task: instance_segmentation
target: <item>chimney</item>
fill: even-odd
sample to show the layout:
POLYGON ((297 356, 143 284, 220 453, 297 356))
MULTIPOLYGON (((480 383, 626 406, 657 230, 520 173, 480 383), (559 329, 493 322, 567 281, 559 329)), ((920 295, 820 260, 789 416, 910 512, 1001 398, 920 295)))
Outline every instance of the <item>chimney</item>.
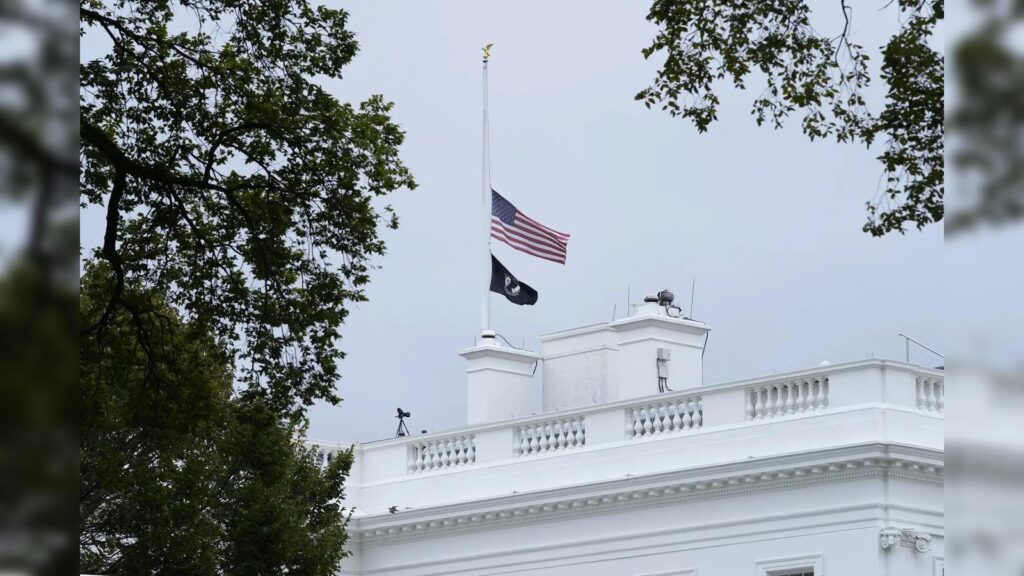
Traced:
POLYGON ((664 289, 656 295, 646 297, 643 303, 635 306, 626 319, 541 336, 544 374, 543 387, 543 411, 563 410, 702 386, 702 352, 710 326, 684 317, 680 308, 673 304, 674 294, 664 289))
POLYGON ((656 296, 647 296, 630 317, 609 324, 618 336, 618 378, 619 400, 647 396, 663 392, 701 387, 703 379, 703 365, 702 360, 704 345, 711 328, 706 324, 683 317, 679 308, 673 305, 673 294, 665 289, 656 296))
POLYGON ((467 425, 471 425, 510 419, 530 415, 532 411, 532 397, 533 375, 540 356, 531 352, 500 346, 496 343, 493 331, 486 331, 477 346, 462 351, 459 355, 467 359, 467 425))

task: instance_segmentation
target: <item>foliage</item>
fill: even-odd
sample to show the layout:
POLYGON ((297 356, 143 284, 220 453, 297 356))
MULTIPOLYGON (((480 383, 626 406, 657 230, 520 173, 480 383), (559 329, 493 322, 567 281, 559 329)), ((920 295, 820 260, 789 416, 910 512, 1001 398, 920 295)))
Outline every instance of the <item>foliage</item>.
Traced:
POLYGON ((870 147, 877 137, 885 139, 885 150, 879 157, 888 182, 878 201, 868 203, 868 220, 863 230, 877 236, 894 231, 903 232, 908 224, 919 228, 943 218, 943 58, 928 44, 936 23, 944 17, 942 0, 897 0, 902 26, 884 48, 880 77, 889 87, 884 110, 876 116, 870 112, 863 93, 871 81, 868 53, 850 38, 852 8, 838 0, 846 25, 834 38, 818 34, 810 23, 811 10, 807 0, 769 0, 756 2, 705 0, 654 0, 647 18, 659 27, 652 44, 642 51, 645 59, 664 52, 665 59, 652 84, 635 96, 648 107, 659 106, 672 116, 690 119, 701 133, 717 118, 719 101, 715 85, 726 81, 743 90, 750 75, 765 77, 765 87, 753 103, 752 112, 758 125, 768 122, 778 129, 791 114, 802 112, 801 129, 810 139, 833 138, 839 142, 861 142, 870 147))
MULTIPOLYGON (((291 574, 334 575, 343 556, 345 518, 339 504, 352 459, 350 451, 321 468, 296 439, 301 430, 279 416, 265 399, 233 395, 229 352, 200 323, 183 321, 174 310, 157 301, 152 312, 141 317, 149 343, 145 351, 133 316, 121 307, 109 316, 105 330, 83 336, 81 343, 80 458, 80 571, 98 574, 291 574)), ((94 323, 103 315, 116 281, 108 264, 90 265, 82 279, 81 322, 94 323)), ((126 288, 126 298, 135 296, 126 288)))
POLYGON ((5 228, 0 237, 0 368, 3 396, 0 408, 0 574, 74 574, 78 565, 75 504, 78 469, 76 424, 78 265, 77 173, 78 133, 77 62, 78 58, 77 3, 67 0, 44 2, 9 0, 0 3, 0 192, 0 210, 5 228))
POLYGON ((397 156, 404 133, 388 118, 392 105, 374 95, 357 107, 339 102, 314 81, 319 78, 338 78, 358 49, 345 12, 291 0, 246 0, 116 1, 82 0, 82 32, 104 36, 110 51, 81 65, 81 197, 83 205, 103 206, 107 216, 103 245, 93 256, 108 261, 115 283, 101 315, 82 328, 85 336, 103 332, 120 310, 129 312, 145 353, 153 352, 147 315, 156 314, 155 293, 224 344, 241 394, 299 420, 307 406, 319 398, 336 403, 337 341, 348 303, 362 300, 371 258, 384 252, 377 225, 398 226, 393 212, 375 200, 399 188, 416 186, 397 156))

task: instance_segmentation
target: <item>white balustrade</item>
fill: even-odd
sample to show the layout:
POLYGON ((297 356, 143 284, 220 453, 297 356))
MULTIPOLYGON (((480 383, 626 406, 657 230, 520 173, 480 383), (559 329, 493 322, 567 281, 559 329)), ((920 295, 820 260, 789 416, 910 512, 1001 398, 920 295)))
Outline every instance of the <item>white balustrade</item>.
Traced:
POLYGON ((423 472, 447 469, 473 464, 476 460, 475 434, 467 434, 438 439, 414 442, 409 445, 409 460, 408 469, 409 473, 423 472))
POLYGON ((671 399, 633 406, 626 409, 627 437, 632 438, 643 437, 689 430, 702 427, 703 423, 703 404, 700 396, 671 399))
POLYGON ((747 420, 771 418, 824 409, 828 407, 828 399, 829 381, 827 376, 816 376, 806 378, 763 384, 748 388, 745 394, 745 414, 747 420))
POLYGON ((321 469, 325 468, 328 464, 336 458, 338 453, 343 452, 348 449, 337 446, 329 446, 320 444, 313 442, 306 442, 305 447, 313 449, 313 462, 315 466, 321 469))
MULTIPOLYGON (((941 371, 866 361, 849 365, 833 365, 817 370, 678 391, 645 398, 622 400, 560 413, 552 413, 474 426, 463 430, 390 439, 357 446, 355 455, 365 482, 444 470, 477 468, 516 459, 523 461, 542 454, 571 458, 586 446, 588 452, 627 439, 663 437, 700 429, 702 434, 747 422, 751 425, 779 417, 797 418, 838 408, 860 408, 887 400, 882 394, 886 370, 903 371, 906 377, 890 378, 891 386, 916 386, 914 395, 906 388, 888 400, 903 403, 906 408, 941 417, 944 412, 944 380, 941 371), (837 387, 837 393, 830 400, 830 385, 837 387), (712 418, 705 423, 705 402, 712 418), (477 463, 477 449, 481 450, 481 459, 477 463)), ((347 445, 311 443, 317 465, 324 466, 347 449, 347 445)))
POLYGON ((916 401, 918 409, 926 411, 944 413, 944 382, 943 378, 919 376, 916 380, 916 401))
POLYGON ((540 454, 584 446, 586 438, 585 419, 582 415, 526 424, 515 427, 513 450, 517 456, 540 454))

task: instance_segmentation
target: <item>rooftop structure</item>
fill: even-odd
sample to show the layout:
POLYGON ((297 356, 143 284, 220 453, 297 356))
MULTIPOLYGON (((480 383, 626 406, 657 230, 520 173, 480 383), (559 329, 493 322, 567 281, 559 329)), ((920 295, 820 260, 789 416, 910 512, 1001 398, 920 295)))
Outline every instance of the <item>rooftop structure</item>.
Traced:
MULTIPOLYGON (((540 354, 504 347, 489 339, 460 353, 467 361, 467 427, 356 445, 346 505, 356 510, 349 528, 352 557, 343 563, 342 574, 565 574, 822 576, 881 574, 890 576, 943 574, 943 415, 945 404, 943 371, 900 362, 871 360, 819 366, 791 373, 704 386, 701 359, 710 325, 681 317, 677 308, 655 298, 638 305, 627 319, 542 336, 540 354), (543 413, 530 415, 531 388, 537 363, 543 370, 543 413)), ((323 458, 349 446, 316 443, 323 458)))

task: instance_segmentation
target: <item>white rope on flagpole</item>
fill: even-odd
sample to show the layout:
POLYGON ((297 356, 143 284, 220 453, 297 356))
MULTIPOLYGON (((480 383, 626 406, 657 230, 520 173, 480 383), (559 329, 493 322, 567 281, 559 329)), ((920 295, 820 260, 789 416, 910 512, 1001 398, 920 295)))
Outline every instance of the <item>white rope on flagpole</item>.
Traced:
POLYGON ((490 233, 491 209, 489 135, 488 99, 488 70, 489 50, 492 45, 488 44, 483 50, 483 98, 482 149, 482 189, 481 193, 483 229, 483 285, 482 314, 482 336, 489 335, 491 329, 490 322, 490 291, 491 269, 490 233))

